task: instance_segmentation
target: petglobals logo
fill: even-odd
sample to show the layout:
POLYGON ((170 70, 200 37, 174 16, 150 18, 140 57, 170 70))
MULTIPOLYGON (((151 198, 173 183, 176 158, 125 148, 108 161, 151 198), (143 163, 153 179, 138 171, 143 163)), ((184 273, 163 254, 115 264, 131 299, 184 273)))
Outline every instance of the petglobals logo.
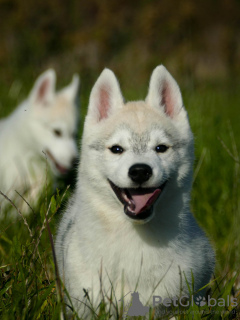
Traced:
MULTIPOLYGON (((226 297, 226 299, 222 298, 215 299, 208 295, 206 298, 200 295, 190 296, 184 295, 180 297, 164 298, 157 296, 153 296, 152 303, 150 303, 156 311, 160 312, 159 315, 161 315, 167 311, 168 309, 172 310, 172 307, 179 307, 188 308, 194 304, 200 307, 207 305, 209 307, 213 307, 217 306, 222 307, 227 307, 232 306, 233 308, 238 306, 237 299, 229 296, 226 297)), ((122 299, 118 300, 121 301, 123 305, 123 319, 125 319, 129 316, 146 316, 149 311, 149 306, 145 306, 141 301, 141 296, 139 292, 135 292, 130 291, 122 299)), ((157 315, 155 312, 155 316, 157 315)))
POLYGON ((159 296, 153 296, 153 307, 157 307, 157 306, 161 305, 165 307, 173 307, 171 306, 177 307, 181 306, 182 307, 186 307, 193 306, 194 304, 201 307, 205 305, 209 307, 219 306, 220 307, 230 307, 228 306, 236 307, 238 306, 237 299, 229 296, 226 297, 226 299, 222 298, 218 298, 218 299, 213 298, 208 295, 206 298, 199 295, 194 297, 195 296, 187 296, 185 295, 180 297, 167 298, 163 298, 159 296))
POLYGON ((118 300, 121 301, 123 304, 123 319, 126 319, 127 316, 144 316, 149 312, 149 308, 148 306, 144 306, 140 300, 139 293, 134 291, 135 292, 129 291, 122 299, 118 300), (126 300, 129 294, 131 294, 131 298, 124 304, 124 300, 126 300))

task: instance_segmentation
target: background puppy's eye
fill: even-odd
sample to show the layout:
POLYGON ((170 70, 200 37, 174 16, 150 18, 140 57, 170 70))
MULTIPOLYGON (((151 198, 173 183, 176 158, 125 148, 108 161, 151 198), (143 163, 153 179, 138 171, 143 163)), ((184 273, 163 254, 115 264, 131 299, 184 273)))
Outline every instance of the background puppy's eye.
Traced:
POLYGON ((55 135, 55 136, 60 137, 62 136, 62 131, 58 129, 54 129, 53 131, 55 135))
POLYGON ((167 151, 169 147, 165 145, 158 145, 155 149, 157 153, 163 153, 167 151))
POLYGON ((112 153, 116 154, 120 154, 123 153, 124 150, 121 146, 115 145, 110 148, 109 149, 112 153))

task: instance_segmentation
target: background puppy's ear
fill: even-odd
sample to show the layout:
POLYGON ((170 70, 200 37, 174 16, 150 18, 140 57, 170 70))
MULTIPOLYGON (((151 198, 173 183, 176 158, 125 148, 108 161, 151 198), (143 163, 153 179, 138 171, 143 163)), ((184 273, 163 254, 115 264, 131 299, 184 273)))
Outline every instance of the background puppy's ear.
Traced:
POLYGON ((41 104, 46 106, 47 105, 52 101, 55 95, 55 91, 56 75, 54 70, 53 69, 49 69, 39 76, 34 85, 32 90, 29 95, 30 103, 34 104, 35 103, 41 104))
POLYGON ((183 106, 182 96, 178 85, 174 78, 171 75, 163 65, 159 65, 161 66, 156 67, 153 72, 150 81, 148 94, 146 98, 146 103, 153 107, 158 109, 161 108, 164 110, 165 114, 172 118, 179 113, 183 106))
POLYGON ((64 87, 60 92, 59 90, 59 94, 64 95, 68 100, 73 101, 76 99, 78 92, 80 81, 78 74, 74 74, 71 82, 68 86, 64 87))
POLYGON ((99 77, 94 86, 91 92, 88 110, 88 119, 91 118, 95 122, 99 122, 104 119, 109 117, 115 110, 120 109, 123 105, 123 99, 119 85, 117 79, 112 71, 108 69, 104 69, 104 70, 99 77))

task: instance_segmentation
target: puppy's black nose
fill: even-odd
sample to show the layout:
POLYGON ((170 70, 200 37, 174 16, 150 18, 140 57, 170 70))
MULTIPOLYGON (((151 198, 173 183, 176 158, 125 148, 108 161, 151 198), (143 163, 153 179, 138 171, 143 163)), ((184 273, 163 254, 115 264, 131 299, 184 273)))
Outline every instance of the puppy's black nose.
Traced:
POLYGON ((135 182, 141 184, 147 181, 152 175, 152 170, 150 166, 149 165, 138 163, 140 164, 136 164, 130 167, 128 174, 131 179, 135 182))

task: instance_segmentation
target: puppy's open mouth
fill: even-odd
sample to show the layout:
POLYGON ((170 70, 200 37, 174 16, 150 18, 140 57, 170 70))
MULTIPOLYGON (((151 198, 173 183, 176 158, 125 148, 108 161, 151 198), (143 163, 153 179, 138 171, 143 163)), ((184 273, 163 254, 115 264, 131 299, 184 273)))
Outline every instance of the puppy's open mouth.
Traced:
POLYGON ((48 156, 55 166, 59 173, 63 175, 68 173, 69 169, 59 164, 52 154, 49 150, 46 150, 46 152, 47 156, 48 156))
POLYGON ((127 216, 133 219, 138 220, 144 220, 150 217, 152 213, 154 204, 160 195, 166 185, 165 181, 160 187, 156 188, 119 188, 113 183, 109 180, 109 182, 112 188, 119 200, 123 203, 124 207, 124 211, 127 216))

